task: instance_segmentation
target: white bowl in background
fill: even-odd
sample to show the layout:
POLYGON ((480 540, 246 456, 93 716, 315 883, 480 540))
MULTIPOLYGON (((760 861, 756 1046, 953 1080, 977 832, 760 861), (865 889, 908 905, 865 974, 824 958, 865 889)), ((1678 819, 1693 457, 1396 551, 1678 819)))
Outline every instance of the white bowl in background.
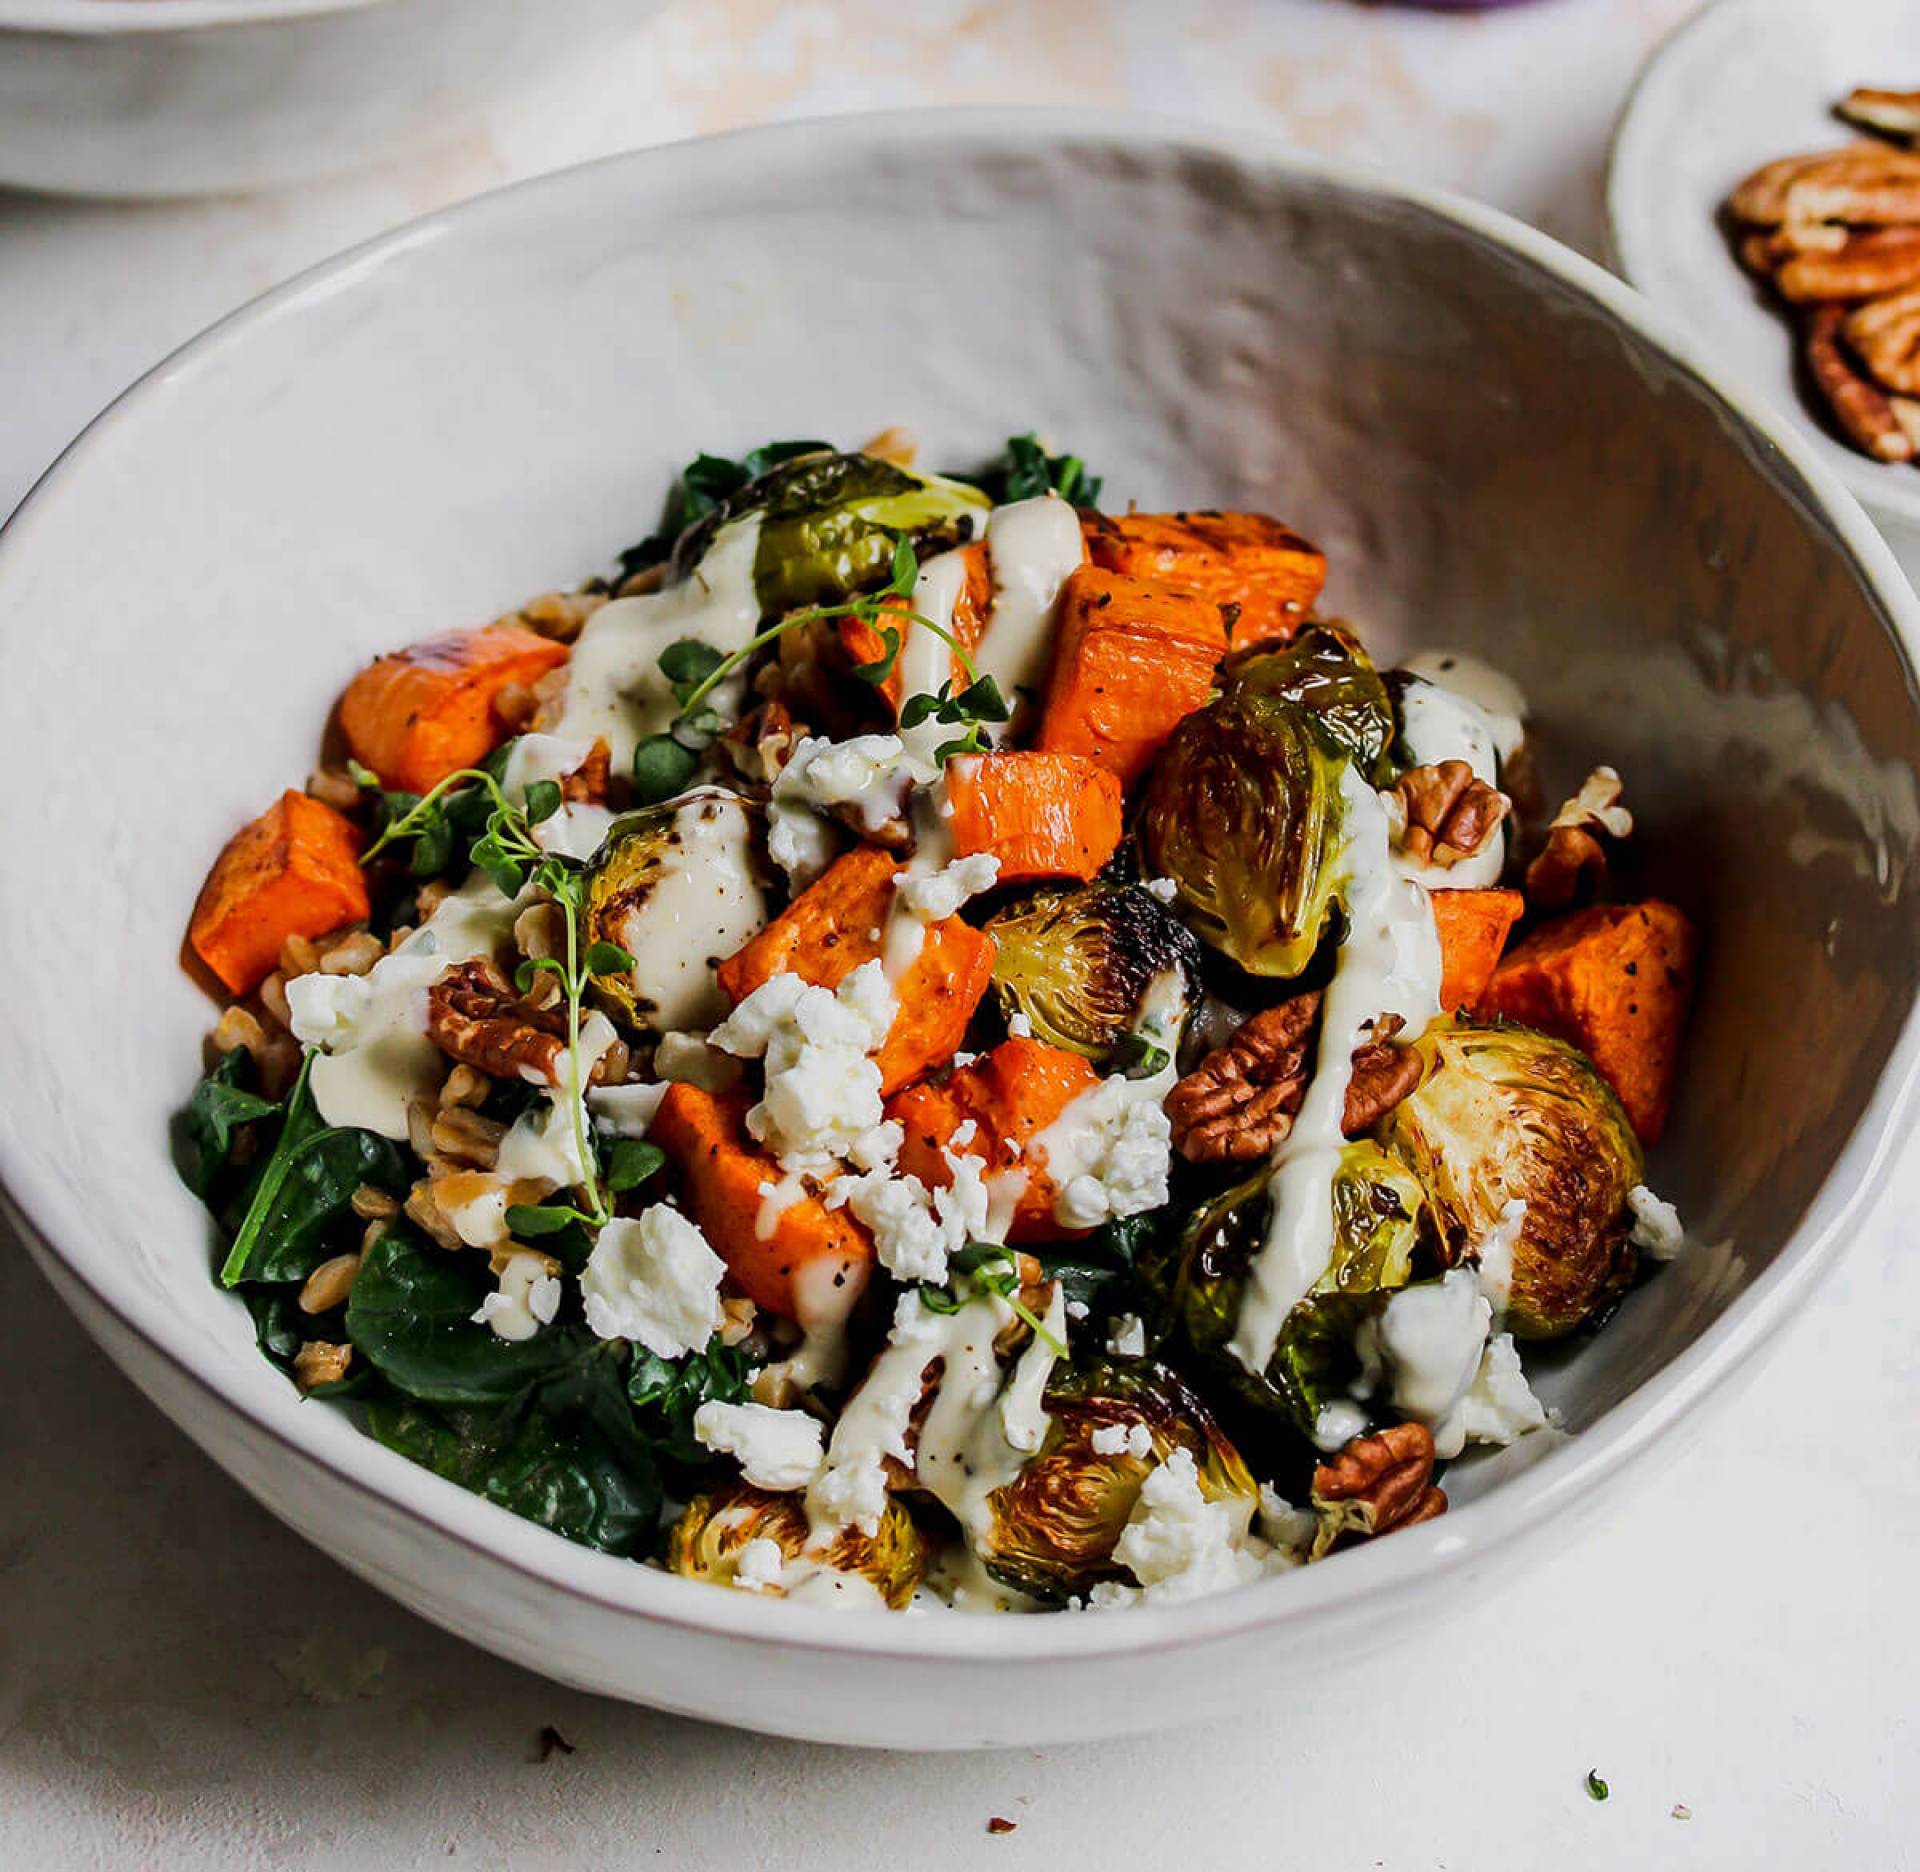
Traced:
POLYGON ((371 163, 407 150, 449 142, 473 128, 487 107, 530 78, 615 41, 657 9, 662 0, 0 0, 0 183, 74 195, 149 197, 265 188, 371 163))
POLYGON ((1857 86, 1920 86, 1920 0, 1720 0, 1689 19, 1655 53, 1639 77, 1615 133, 1606 188, 1611 255, 1623 275, 1689 330, 1701 355, 1753 386, 1794 419, 1819 457, 1889 530, 1908 568, 1920 568, 1920 466, 1876 463, 1843 441, 1801 373, 1797 322, 1777 297, 1738 263, 1720 217, 1731 189, 1762 164, 1794 153, 1838 147, 1865 136, 1833 114, 1836 103, 1857 86))
POLYGON ((353 251, 253 304, 165 363, 82 435, 0 536, 8 679, 0 689, 0 965, 19 987, 0 1002, 0 1182, 36 1256, 100 1342, 166 1412, 275 1514, 403 1603, 480 1644, 572 1684, 735 1724, 841 1742, 944 1748, 1093 1738, 1227 1711, 1418 1630, 1572 1530, 1633 1457, 1673 1446, 1827 1268, 1901 1133, 1914 1079, 1919 718, 1905 649, 1920 617, 1883 544, 1796 426, 1726 388, 1691 338, 1604 272, 1500 215, 1233 135, 1074 112, 981 112, 810 123, 623 156, 485 197, 353 251), (337 1406, 305 1401, 257 1354, 243 1306, 211 1282, 209 1224, 176 1175, 167 1138, 214 1010, 178 967, 179 937, 205 867, 233 827, 309 768, 331 699, 368 655, 579 578, 650 527, 672 470, 694 452, 800 433, 856 440, 894 422, 913 426, 933 464, 976 460, 1030 426, 1086 453, 1116 503, 1239 503, 1277 512, 1330 549, 1330 610, 1357 618, 1383 648, 1441 640, 1497 658, 1530 690, 1551 786, 1609 758, 1628 775, 1648 878, 1706 923, 1709 956, 1676 1120, 1652 1172, 1700 1237, 1596 1338, 1534 1363, 1572 1432, 1450 1470, 1453 1513, 1331 1562, 1188 1606, 1045 1619, 853 1616, 713 1589, 572 1546, 382 1449, 337 1406))

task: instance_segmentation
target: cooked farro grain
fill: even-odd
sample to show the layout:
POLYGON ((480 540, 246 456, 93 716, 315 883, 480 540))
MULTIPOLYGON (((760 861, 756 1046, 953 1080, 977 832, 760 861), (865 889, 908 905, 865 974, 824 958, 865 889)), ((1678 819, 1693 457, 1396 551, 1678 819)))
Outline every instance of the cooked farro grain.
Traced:
POLYGON ((519 733, 530 725, 537 708, 537 699, 531 686, 520 683, 510 683, 503 686, 493 698, 492 708, 495 721, 508 733, 519 733))
POLYGON ((391 1230, 392 1222, 387 1219, 375 1219, 368 1222, 362 1234, 360 1253, 363 1256, 391 1230))
POLYGON ((590 1076, 590 1084, 597 1086, 608 1086, 624 1084, 630 1075, 630 1050, 624 1041, 616 1040, 596 1064, 590 1076))
POLYGON ((288 1032, 272 1037, 257 1058, 263 1093, 272 1098, 283 1098, 292 1087, 300 1072, 302 1053, 300 1043, 288 1032))
POLYGON ((386 950, 379 938, 364 930, 353 930, 335 939, 319 961, 320 972, 335 976, 358 976, 366 974, 385 955, 386 950))
POLYGON ((570 643, 577 639, 587 619, 608 600, 605 591, 584 591, 564 593, 555 591, 543 594, 529 602, 523 609, 519 620, 528 628, 557 642, 570 643))
POLYGON ((400 1203, 390 1193, 376 1186, 363 1183, 356 1188, 350 1200, 353 1213, 363 1219, 390 1219, 400 1213, 400 1203))
POLYGON ((436 1103, 425 1098, 416 1098, 410 1102, 407 1109, 408 1141, 415 1154, 424 1159, 434 1152, 433 1123, 436 1113, 436 1103))
POLYGON ((304 1392, 343 1379, 351 1363, 353 1349, 350 1345, 316 1341, 309 1341, 301 1346, 293 1361, 293 1374, 296 1382, 304 1392))
POLYGON ((507 1126, 463 1106, 443 1107, 431 1123, 432 1145, 441 1156, 478 1168, 490 1168, 497 1157, 507 1126))
POLYGON ((524 998, 526 1002, 537 1010, 544 1010, 554 1005, 564 997, 564 990, 559 977, 552 972, 543 970, 538 975, 534 983, 524 998))
POLYGON ((297 934, 288 936, 281 948, 279 958, 279 971, 284 978, 290 980, 312 972, 320 966, 321 950, 310 938, 297 934))
POLYGON ((456 1063, 439 1092, 440 1106, 479 1107, 492 1090, 493 1081, 486 1075, 464 1063, 456 1063))
POLYGON ((266 1047, 268 1036, 259 1019, 248 1009, 235 1003, 224 1010, 211 1035, 212 1044, 222 1056, 243 1047, 258 1063, 266 1047))
POLYGON ((425 922, 440 906, 451 893, 453 886, 445 879, 433 879, 421 885, 416 894, 417 915, 420 921, 425 922))
POLYGON ((531 905, 518 916, 513 927, 514 939, 522 954, 531 959, 559 957, 564 951, 566 930, 564 914, 556 903, 544 902, 531 905))
POLYGON ((299 1308, 309 1314, 323 1313, 343 1304, 347 1300, 360 1266, 360 1254, 348 1253, 336 1256, 320 1264, 307 1278, 298 1297, 299 1308))
POLYGON ((659 590, 664 586, 669 568, 664 562, 632 574, 619 585, 616 595, 622 598, 649 594, 659 590))
POLYGON ((757 1308, 753 1302, 743 1297, 728 1298, 722 1302, 723 1322, 719 1330, 722 1345, 730 1347, 739 1345, 753 1332, 757 1318, 757 1308))
POLYGON ((364 796, 349 772, 344 768, 321 767, 312 771, 305 787, 308 795, 342 812, 350 812, 360 805, 364 796))
POLYGON ((405 1202, 404 1213, 417 1226, 443 1247, 457 1250, 464 1245, 457 1231, 439 1206, 429 1179, 414 1183, 405 1202))
POLYGON ((291 1028, 291 1015, 285 992, 285 978, 279 970, 275 970, 262 981, 257 992, 262 1008, 268 1019, 284 1031, 291 1028))

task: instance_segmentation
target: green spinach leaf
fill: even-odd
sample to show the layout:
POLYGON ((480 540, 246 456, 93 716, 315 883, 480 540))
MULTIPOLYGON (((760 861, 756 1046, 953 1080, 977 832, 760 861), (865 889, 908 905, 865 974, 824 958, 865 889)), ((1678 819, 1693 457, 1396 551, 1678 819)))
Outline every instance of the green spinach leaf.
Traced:
POLYGON ((248 1187, 243 1213, 221 1273, 222 1283, 301 1281, 334 1252, 339 1252, 349 1231, 359 1226, 350 1206, 353 1193, 364 1182, 397 1194, 407 1186, 405 1162, 392 1142, 367 1131, 325 1126, 310 1095, 310 1057, 293 1089, 275 1147, 248 1187))
POLYGON ((240 1047, 226 1054, 195 1086, 185 1116, 185 1131, 192 1151, 185 1175, 190 1188, 204 1200, 211 1200, 231 1173, 235 1136, 242 1126, 276 1114, 282 1107, 252 1091, 254 1071, 250 1054, 240 1047))
POLYGON ((815 440, 770 441, 735 459, 700 453, 684 470, 670 490, 657 532, 619 554, 622 579, 667 560, 679 536, 773 466, 799 456, 826 451, 831 445, 815 440))
POLYGON ((666 1360, 637 1344, 633 1346, 627 1393, 645 1431, 654 1439, 665 1459, 688 1468, 711 1462, 711 1453, 693 1435, 693 1417, 702 1404, 711 1401, 738 1403, 749 1401, 752 1366, 743 1351, 723 1346, 717 1334, 703 1351, 690 1353, 677 1360, 666 1360))
POLYGON ((395 1227, 373 1245, 363 1260, 345 1312, 348 1335, 357 1350, 400 1392, 436 1404, 483 1405, 511 1402, 582 1355, 594 1342, 583 1326, 555 1323, 522 1341, 505 1340, 472 1318, 493 1286, 484 1256, 449 1252, 427 1244, 406 1228, 395 1227))
POLYGON ((1089 472, 1083 459, 1075 454, 1049 455, 1034 433, 1009 437, 1003 457, 980 474, 955 478, 970 480, 998 503, 1037 498, 1053 490, 1075 507, 1096 507, 1104 480, 1089 472))

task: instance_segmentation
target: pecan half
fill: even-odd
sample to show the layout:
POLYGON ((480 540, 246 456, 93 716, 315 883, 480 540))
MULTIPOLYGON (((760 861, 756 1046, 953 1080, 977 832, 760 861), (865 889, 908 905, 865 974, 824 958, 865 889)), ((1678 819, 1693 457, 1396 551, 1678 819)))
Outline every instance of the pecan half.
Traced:
POLYGON ((519 1078, 554 1087, 560 1083, 560 1062, 566 1051, 566 1023, 558 1009, 537 1008, 516 993, 496 965, 482 957, 450 967, 429 989, 428 1033, 444 1054, 493 1078, 519 1078))
POLYGON ((1797 252, 1776 262, 1773 281, 1785 299, 1798 303, 1871 300, 1920 283, 1920 226, 1844 231, 1838 243, 1818 250, 1797 252))
POLYGON ((1756 171, 1733 192, 1730 202, 1733 213, 1744 222, 1764 226, 1814 222, 1839 222, 1857 226, 1899 225, 1920 221, 1920 155, 1879 142, 1863 141, 1830 151, 1781 159, 1756 171))
MULTIPOLYGON (((1176 1150, 1189 1162, 1245 1162, 1262 1158, 1289 1135, 1311 1077, 1311 1040, 1322 1002, 1319 994, 1311 991, 1254 1015, 1174 1086, 1164 1101, 1176 1150)), ((1423 1068, 1416 1053, 1392 1042, 1402 1023, 1396 1015, 1377 1021, 1372 1040, 1354 1050, 1343 1112, 1343 1131, 1351 1138, 1368 1129, 1417 1087, 1423 1068)))
POLYGON ((1431 1433, 1419 1423, 1408 1422, 1353 1439, 1330 1461, 1315 1468, 1310 1499, 1319 1521, 1309 1559, 1318 1560, 1336 1546, 1381 1535, 1446 1513, 1446 1494, 1431 1482, 1436 1453, 1431 1433))
POLYGON ((1550 825, 1545 848, 1530 862, 1525 879, 1525 893, 1531 905, 1542 908, 1561 908, 1572 902, 1583 881, 1604 874, 1608 858, 1600 834, 1619 840, 1632 834, 1632 814, 1621 804, 1622 783, 1616 770, 1602 765, 1592 770, 1578 791, 1564 803, 1550 825))
POLYGON ((1889 392, 1920 396, 1920 286, 1911 286, 1860 305, 1845 318, 1844 336, 1877 382, 1889 392))
POLYGON ((1846 121, 1864 129, 1912 142, 1920 139, 1920 91, 1897 91, 1859 86, 1836 106, 1837 114, 1846 121))
POLYGON ((1877 459, 1889 462, 1911 461, 1916 447, 1896 412, 1893 400, 1857 367, 1841 339, 1847 309, 1837 304, 1817 306, 1808 324, 1805 339, 1805 354, 1809 371, 1842 430, 1854 444, 1877 459))
POLYGON ((1403 851, 1417 863, 1445 868, 1479 853, 1507 813, 1510 804, 1501 793, 1475 776, 1468 762, 1450 759, 1439 764, 1415 767, 1397 781, 1394 789, 1404 814, 1403 851))

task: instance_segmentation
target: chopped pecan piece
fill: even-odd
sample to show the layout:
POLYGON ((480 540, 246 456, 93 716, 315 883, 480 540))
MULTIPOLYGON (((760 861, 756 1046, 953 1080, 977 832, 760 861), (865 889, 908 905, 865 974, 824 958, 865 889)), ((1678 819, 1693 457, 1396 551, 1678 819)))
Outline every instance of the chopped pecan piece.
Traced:
POLYGON ((1446 1495, 1431 1483, 1436 1451, 1431 1433, 1419 1423, 1408 1422, 1353 1439, 1330 1461, 1315 1468, 1310 1497, 1319 1521, 1310 1557, 1317 1561, 1338 1544, 1371 1538, 1436 1517, 1447 1510, 1446 1495))
POLYGON ((1840 241, 1822 249, 1795 253, 1777 262, 1773 281, 1785 299, 1798 303, 1873 300, 1920 283, 1920 226, 1879 228, 1859 231, 1841 230, 1840 241))
POLYGON ((1836 106, 1837 114, 1846 121, 1864 129, 1912 142, 1920 139, 1920 91, 1898 91, 1859 86, 1836 106))
POLYGON ((1480 852, 1510 808, 1504 795, 1475 776, 1467 761, 1449 760, 1438 764, 1416 767, 1397 780, 1394 790, 1405 818, 1401 847, 1416 863, 1447 868, 1480 852))
POLYGON ((1845 318, 1844 333, 1846 340, 1874 378, 1886 391, 1920 396, 1920 286, 1909 286, 1904 290, 1891 292, 1857 307, 1845 318))
POLYGON ((519 1078, 550 1086, 560 1084, 560 1063, 566 1051, 566 1022, 555 1008, 536 1008, 516 993, 496 965, 481 957, 450 967, 429 990, 428 1034, 444 1054, 493 1078, 519 1078))
POLYGON ((719 746, 744 780, 755 786, 770 787, 789 760, 797 744, 808 732, 804 725, 796 722, 785 703, 771 698, 754 707, 720 737, 719 746))
POLYGON ((1621 804, 1622 786, 1619 774, 1609 766, 1595 767, 1575 795, 1565 802, 1551 823, 1544 849, 1530 862, 1525 879, 1525 893, 1534 908, 1561 908, 1572 902, 1583 880, 1604 873, 1607 861, 1601 833, 1620 840, 1632 834, 1632 814, 1621 804))
POLYGON ((1860 449, 1882 461, 1901 462, 1913 459, 1916 447, 1895 412, 1892 399, 1857 367, 1841 338, 1847 310, 1837 303, 1816 307, 1806 329, 1805 349, 1809 371, 1843 431, 1860 449))
POLYGON ((1759 226, 1836 222, 1857 226, 1901 225, 1920 221, 1920 155, 1864 140, 1835 150, 1779 159, 1762 167, 1736 188, 1729 201, 1734 214, 1740 221, 1759 226))
MULTIPOLYGON (((1263 1157, 1288 1136, 1311 1077, 1311 1039, 1322 1001, 1319 993, 1305 993, 1255 1015, 1173 1087, 1165 1101, 1175 1147, 1189 1162, 1245 1162, 1263 1157)), ((1422 1066, 1416 1053, 1392 1041, 1402 1024, 1396 1015, 1377 1022, 1372 1039, 1354 1050, 1343 1112, 1344 1133, 1358 1136, 1407 1096, 1419 1082, 1422 1066)))

